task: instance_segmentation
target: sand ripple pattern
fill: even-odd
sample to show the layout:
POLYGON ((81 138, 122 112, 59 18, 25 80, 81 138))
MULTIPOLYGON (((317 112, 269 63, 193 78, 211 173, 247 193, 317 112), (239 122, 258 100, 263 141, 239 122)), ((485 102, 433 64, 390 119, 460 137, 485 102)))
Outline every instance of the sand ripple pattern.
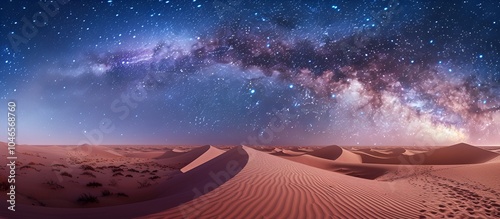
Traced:
POLYGON ((417 197, 413 198, 409 195, 397 192, 404 190, 404 184, 374 181, 356 178, 311 167, 279 158, 244 146, 244 151, 250 156, 247 164, 240 173, 224 184, 211 192, 200 197, 203 204, 199 204, 199 200, 193 200, 175 208, 142 218, 414 218, 419 216, 418 210, 423 207, 417 197), (186 213, 190 207, 197 210, 186 213))

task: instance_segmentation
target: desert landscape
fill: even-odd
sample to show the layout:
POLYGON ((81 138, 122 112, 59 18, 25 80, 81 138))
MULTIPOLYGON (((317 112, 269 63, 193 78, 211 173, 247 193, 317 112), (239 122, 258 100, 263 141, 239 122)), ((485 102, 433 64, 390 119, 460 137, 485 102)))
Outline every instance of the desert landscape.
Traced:
POLYGON ((438 218, 481 219, 500 218, 500 0, 462 1, 410 0, 341 0, 327 1, 229 0, 155 1, 121 0, 90 1, 62 0, 4 0, 0 5, 0 31, 3 40, 0 56, 0 169, 0 219, 133 219, 319 219, 328 218, 351 219, 429 219, 438 218))
MULTIPOLYGON (((16 162, 16 212, 8 211, 6 202, 2 202, 0 213, 4 218, 491 218, 500 217, 500 147, 478 147, 462 143, 445 147, 341 147, 333 145, 320 147, 264 146, 140 146, 33 146, 21 145, 17 147, 18 158, 16 162)), ((8 167, 1 166, 2 196, 6 200, 8 167)), ((1 149, 3 158, 7 149, 1 149)))

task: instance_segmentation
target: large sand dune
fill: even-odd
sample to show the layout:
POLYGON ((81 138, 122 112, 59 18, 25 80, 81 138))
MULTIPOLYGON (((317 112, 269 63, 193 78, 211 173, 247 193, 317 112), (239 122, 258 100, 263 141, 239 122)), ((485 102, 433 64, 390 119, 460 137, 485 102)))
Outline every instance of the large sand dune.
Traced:
POLYGON ((309 155, 305 154, 307 155, 288 157, 282 157, 285 159, 304 164, 310 166, 347 175, 361 178, 370 179, 375 179, 383 175, 391 170, 395 169, 395 167, 389 165, 371 164, 364 164, 352 162, 343 163, 345 162, 339 162, 335 160, 326 159, 309 155))
POLYGON ((191 161, 188 165, 184 166, 181 170, 182 172, 186 172, 191 170, 196 167, 206 163, 208 161, 224 153, 224 151, 219 149, 212 146, 209 146, 207 150, 205 150, 203 154, 199 155, 195 160, 191 161))
POLYGON ((341 162, 352 163, 361 163, 361 157, 358 155, 344 149, 338 146, 334 145, 335 146, 328 146, 308 153, 308 154, 313 156, 337 161, 341 162))
POLYGON ((396 156, 393 154, 385 154, 371 150, 365 150, 353 151, 362 158, 363 163, 388 164, 418 165, 444 165, 467 164, 473 164, 486 162, 498 156, 500 154, 462 143, 455 145, 431 150, 421 153, 412 153, 408 155, 404 153, 400 153, 396 156))
MULTIPOLYGON (((423 160, 423 164, 432 165, 439 165, 462 164, 470 164, 483 163, 492 159, 500 155, 499 154, 466 144, 462 143, 455 145, 451 146, 437 149, 429 151, 421 155, 423 160)), ((410 157, 410 159, 419 155, 414 155, 410 157)))
POLYGON ((172 165, 178 168, 181 168, 181 172, 185 172, 213 158, 223 153, 224 151, 209 145, 204 145, 206 146, 199 147, 186 152, 179 152, 167 151, 162 155, 156 158, 158 163, 168 165, 172 165))

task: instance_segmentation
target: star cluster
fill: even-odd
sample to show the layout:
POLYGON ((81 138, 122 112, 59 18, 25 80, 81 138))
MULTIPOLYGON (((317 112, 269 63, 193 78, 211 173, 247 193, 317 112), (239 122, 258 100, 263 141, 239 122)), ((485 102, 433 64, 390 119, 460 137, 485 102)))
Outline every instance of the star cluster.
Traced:
POLYGON ((142 2, 110 0, 98 2, 59 1, 57 12, 39 24, 36 35, 22 42, 24 19, 43 11, 41 6, 28 1, 9 2, 1 6, 3 43, 1 73, 2 101, 17 100, 19 107, 20 138, 24 143, 41 144, 77 144, 83 142, 107 144, 268 144, 318 145, 323 144, 360 145, 442 145, 461 141, 486 145, 500 143, 500 102, 499 41, 500 3, 493 1, 399 1, 395 0, 319 1, 291 1, 287 2, 230 0, 226 1, 154 1, 142 2), (101 127, 113 127, 105 131, 101 127))

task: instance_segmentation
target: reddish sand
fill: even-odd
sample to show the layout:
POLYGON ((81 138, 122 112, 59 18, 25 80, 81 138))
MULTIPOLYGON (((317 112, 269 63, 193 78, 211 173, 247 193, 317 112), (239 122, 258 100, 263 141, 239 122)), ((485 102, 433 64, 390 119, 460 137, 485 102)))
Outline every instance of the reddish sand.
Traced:
POLYGON ((308 154, 313 156, 337 161, 341 162, 352 163, 361 163, 361 157, 358 155, 344 149, 338 146, 328 146, 308 153, 308 154))
MULTIPOLYGON (((7 218, 442 218, 500 218, 500 158, 498 153, 485 149, 463 144, 436 149, 395 147, 359 148, 346 149, 337 145, 319 148, 263 147, 255 149, 244 146, 218 148, 210 145, 199 147, 136 146, 114 147, 18 146, 16 194, 16 212, 8 212, 6 201, 1 202, 0 216, 7 218), (91 198, 80 198, 83 194, 89 194, 91 198)), ((0 180, 5 181, 7 174, 6 165, 0 168, 0 180)), ((6 144, 1 144, 0 156, 6 157, 6 144)), ((1 197, 6 200, 6 192, 2 191, 1 197)))

